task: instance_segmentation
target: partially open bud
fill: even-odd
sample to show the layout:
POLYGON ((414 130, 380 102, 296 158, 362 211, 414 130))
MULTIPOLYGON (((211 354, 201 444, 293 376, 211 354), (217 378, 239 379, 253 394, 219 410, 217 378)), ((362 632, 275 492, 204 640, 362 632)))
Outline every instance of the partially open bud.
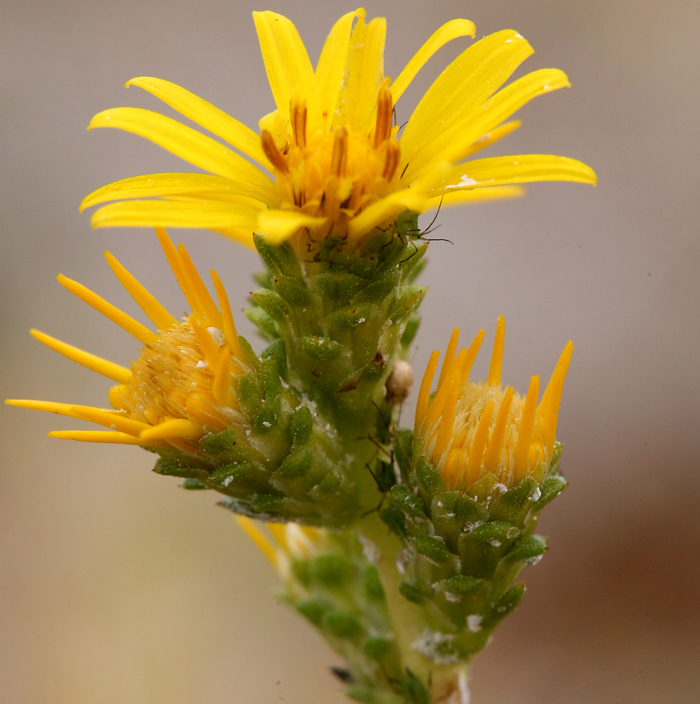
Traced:
POLYGON ((276 569, 283 583, 282 598, 317 628, 326 641, 347 662, 347 670, 332 670, 348 687, 348 696, 358 701, 395 702, 396 684, 404 678, 395 635, 388 609, 385 593, 377 568, 369 559, 355 533, 323 530, 291 524, 268 524, 264 526, 241 515, 238 520, 240 526, 276 569))
POLYGON ((185 488, 212 488, 228 496, 223 503, 232 510, 275 520, 294 520, 338 527, 353 519, 358 511, 354 484, 335 431, 313 403, 286 383, 286 356, 282 342, 272 344, 259 359, 245 339, 237 335, 227 295, 217 274, 211 271, 218 304, 213 299, 182 244, 176 248, 163 230, 157 230, 161 245, 193 313, 178 321, 109 253, 108 262, 122 284, 156 326, 153 332, 82 285, 59 275, 60 283, 136 337, 144 345, 130 369, 105 360, 35 331, 35 336, 54 350, 119 383, 108 394, 112 409, 40 401, 16 400, 8 403, 89 421, 108 429, 96 431, 72 430, 51 432, 52 437, 84 441, 141 445, 161 455, 154 471, 187 479, 185 488))
POLYGON ((567 485, 558 473, 559 446, 554 443, 560 397, 573 346, 568 343, 538 404, 538 377, 532 377, 526 397, 500 385, 505 325, 501 316, 498 323, 494 348, 486 382, 469 382, 469 373, 485 333, 480 332, 469 347, 457 353, 458 330, 451 337, 434 394, 429 394, 440 353, 433 352, 417 400, 415 434, 403 429, 397 433, 394 448, 403 481, 392 488, 380 516, 406 545, 399 562, 404 578, 399 590, 407 600, 430 611, 437 607, 448 621, 425 632, 413 646, 436 665, 463 660, 483 648, 496 624, 518 604, 524 592, 523 584, 512 584, 522 568, 539 560, 547 548, 543 539, 532 534, 541 509, 567 485))

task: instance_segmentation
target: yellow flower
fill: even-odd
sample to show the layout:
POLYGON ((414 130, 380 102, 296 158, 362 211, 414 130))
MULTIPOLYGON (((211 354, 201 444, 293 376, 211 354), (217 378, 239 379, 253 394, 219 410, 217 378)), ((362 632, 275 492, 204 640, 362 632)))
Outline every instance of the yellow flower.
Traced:
POLYGON ((237 402, 237 379, 251 368, 237 335, 227 295, 216 272, 211 272, 221 311, 215 303, 182 244, 176 249, 164 230, 158 230, 158 237, 179 284, 193 312, 179 322, 109 253, 105 253, 108 263, 119 280, 157 329, 153 332, 82 285, 62 275, 57 278, 62 285, 131 334, 144 345, 139 357, 129 369, 95 356, 35 330, 31 333, 40 341, 70 359, 118 383, 109 392, 110 409, 34 400, 7 400, 9 404, 86 420, 109 429, 104 431, 54 431, 49 436, 82 441, 129 444, 157 448, 173 447, 191 454, 197 454, 199 440, 204 436, 236 424, 244 426, 248 423, 237 402))
POLYGON ((414 77, 437 50, 455 38, 476 34, 473 22, 457 18, 438 28, 393 81, 383 74, 386 20, 378 17, 367 23, 362 8, 342 16, 328 35, 315 70, 294 25, 286 17, 270 12, 253 13, 263 58, 277 109, 259 121, 260 135, 186 89, 159 78, 139 77, 126 83, 143 88, 223 141, 216 140, 171 118, 140 108, 116 108, 96 114, 88 128, 114 127, 141 135, 208 173, 172 173, 138 176, 109 184, 86 197, 80 208, 119 200, 96 211, 91 220, 95 227, 112 226, 200 227, 215 230, 251 246, 253 231, 262 234, 273 244, 292 238, 297 247, 311 247, 325 236, 336 235, 353 244, 376 227, 387 225, 404 209, 419 213, 443 203, 449 205, 519 195, 519 184, 535 181, 564 180, 595 184, 596 176, 588 166, 570 158, 546 155, 523 155, 464 160, 515 130, 520 123, 506 120, 532 98, 570 84, 564 72, 556 69, 540 69, 500 88, 533 49, 516 31, 506 30, 485 37, 464 51, 443 71, 416 106, 402 130, 397 124, 395 106, 414 77))
POLYGON ((498 322, 491 362, 486 382, 468 382, 469 373, 484 337, 484 330, 479 332, 467 350, 463 348, 455 358, 459 330, 455 330, 449 342, 434 397, 430 398, 430 388, 438 364, 439 350, 432 353, 420 389, 416 410, 415 430, 423 445, 423 450, 434 466, 438 468, 452 488, 467 489, 481 477, 490 473, 501 483, 510 486, 531 475, 539 482, 553 455, 558 413, 562 390, 573 349, 572 342, 567 343, 538 405, 539 377, 532 376, 526 397, 522 397, 510 387, 502 389, 501 378, 505 324, 502 315, 498 322))

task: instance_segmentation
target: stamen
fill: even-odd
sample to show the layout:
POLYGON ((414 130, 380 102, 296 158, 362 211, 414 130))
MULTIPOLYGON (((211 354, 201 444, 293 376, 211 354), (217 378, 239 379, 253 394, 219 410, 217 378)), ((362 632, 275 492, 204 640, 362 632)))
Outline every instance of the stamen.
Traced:
POLYGON ((29 331, 35 338, 58 353, 79 364, 119 383, 127 383, 131 377, 131 371, 122 366, 96 356, 61 341, 37 330, 33 329, 29 331))
POLYGON ((386 181, 391 181, 397 170, 400 160, 401 152, 399 142, 394 139, 387 144, 385 160, 382 176, 386 181))
POLYGON ((530 448, 530 444, 536 416, 538 394, 539 392, 539 377, 535 375, 531 379, 529 387, 523 408, 520 424, 518 430, 518 437, 516 447, 514 453, 514 481, 519 482, 526 476, 529 470, 530 448))
POLYGON ((513 387, 508 387, 502 400, 491 437, 486 452, 484 459, 484 467, 487 472, 495 473, 498 467, 502 448, 505 440, 507 424, 513 397, 513 387))
POLYGON ((307 105, 301 88, 298 85, 294 90, 290 102, 290 121, 295 142, 300 149, 304 149, 306 145, 307 105))
POLYGON ((271 133, 266 130, 262 130, 261 135, 261 145, 264 153, 274 168, 278 171, 285 174, 289 173, 289 166, 287 161, 283 154, 280 151, 271 133))
POLYGON ((61 284, 79 298, 111 320, 138 340, 144 345, 152 343, 158 336, 140 323, 81 284, 60 274, 56 277, 61 284))
POLYGON ((349 135, 347 130, 343 125, 334 130, 335 139, 334 142, 331 163, 331 173, 339 177, 344 175, 347 163, 349 135))
POLYGON ((474 434, 471 447, 469 451, 469 458, 466 469, 464 480, 465 484, 468 486, 477 480, 480 473, 482 462, 482 458, 487 445, 491 420, 495 405, 495 401, 489 401, 484 410, 474 434))
POLYGON ((502 367, 505 329, 504 317, 501 315, 498 319, 497 327, 495 336, 493 352, 487 379, 487 385, 500 385, 502 367))
POLYGON ((157 299, 144 288, 118 261, 110 252, 104 252, 107 262, 120 282, 147 316, 159 330, 164 331, 177 326, 178 322, 157 299))
POLYGON ((391 134, 393 109, 392 99, 390 90, 384 84, 379 88, 377 103, 377 113, 374 138, 374 147, 375 149, 384 141, 388 140, 391 134))
POLYGON ((414 426, 417 432, 423 423, 428 410, 430 390, 435 371, 437 367, 439 356, 439 350, 435 350, 431 354, 427 367, 422 380, 417 400, 416 407, 415 423, 414 426))

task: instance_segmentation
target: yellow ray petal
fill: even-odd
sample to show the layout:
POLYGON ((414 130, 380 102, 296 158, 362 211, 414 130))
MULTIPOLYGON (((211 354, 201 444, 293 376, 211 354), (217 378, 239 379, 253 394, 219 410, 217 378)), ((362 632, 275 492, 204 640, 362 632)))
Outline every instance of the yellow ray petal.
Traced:
POLYGON ((177 85, 162 79, 151 77, 136 77, 126 83, 127 88, 131 85, 138 86, 162 100, 171 107, 196 123, 224 140, 266 168, 269 168, 269 163, 261 149, 259 135, 243 124, 218 108, 196 95, 177 85))
POLYGON ((468 487, 478 479, 481 470, 482 460, 488 441, 490 426, 492 416, 495 405, 494 401, 489 401, 485 407, 474 434, 469 452, 469 457, 465 472, 464 481, 468 487))
POLYGON ((210 270, 210 274, 212 278, 221 310, 223 325, 223 329, 226 343, 234 356, 239 357, 243 356, 242 350, 239 342, 234 320, 228 297, 224 287, 218 275, 214 270, 210 270))
POLYGON ((31 329, 31 334, 38 340, 55 351, 73 361, 104 376, 120 383, 126 383, 131 377, 131 371, 124 367, 91 354, 61 341, 37 330, 31 329))
MULTIPOLYGON (((573 351, 573 342, 569 341, 566 345, 555 366, 555 370, 561 366, 566 375, 571 359, 573 351)), ((550 389, 552 385, 552 379, 551 377, 541 399, 539 409, 540 414, 544 414, 546 410, 546 406, 550 395, 550 389)))
POLYGON ((221 352, 218 366, 214 371, 215 375, 212 387, 212 394, 215 400, 223 406, 231 406, 233 401, 233 397, 230 386, 231 368, 230 349, 225 345, 221 352))
POLYGON ((437 393, 431 401, 427 417, 427 424, 428 428, 432 427, 442 415, 449 393, 452 380, 455 376, 459 380, 461 376, 461 369, 466 357, 466 350, 462 349, 454 360, 445 359, 442 365, 448 367, 446 374, 445 383, 438 387, 437 393))
POLYGON ((221 351, 209 332, 204 323, 196 316, 190 316, 190 322, 195 333, 198 342, 204 357, 212 373, 216 373, 220 363, 221 351))
POLYGON ((5 402, 9 405, 58 414, 63 416, 86 420, 131 435, 138 436, 141 431, 150 426, 109 410, 79 405, 30 400, 16 400, 12 399, 5 402))
POLYGON ((151 111, 135 108, 114 108, 102 112, 93 117, 88 129, 110 127, 124 130, 148 139, 195 166, 230 179, 240 184, 247 184, 251 195, 272 206, 277 200, 274 184, 264 173, 230 148, 197 131, 170 118, 151 111))
POLYGON ((265 524, 266 526, 283 551, 288 553, 288 542, 286 534, 286 529, 283 524, 270 522, 265 524))
MULTIPOLYGON (((251 189, 230 179, 210 174, 188 173, 157 173, 127 178, 106 185, 85 197, 79 207, 81 212, 86 208, 106 202, 123 199, 173 196, 180 195, 209 194, 210 199, 222 199, 228 196, 251 197, 251 189)), ((251 198, 250 203, 259 202, 251 198)))
POLYGON ((315 72, 320 97, 324 129, 328 127, 334 116, 339 102, 340 94, 346 70, 352 26, 356 17, 365 17, 364 9, 359 9, 343 16, 336 22, 324 44, 315 72))
POLYGON ((455 415, 460 385, 460 374, 452 374, 449 383, 449 389, 447 393, 440 423, 438 434, 434 451, 434 455, 441 457, 448 447, 453 436, 455 415))
POLYGON ((522 410, 521 420, 518 429, 518 437, 516 447, 513 456, 513 465, 514 481, 519 483, 527 474, 529 469, 530 447, 533 430, 536 416, 538 395, 539 391, 539 377, 535 375, 531 379, 529 387, 522 410))
POLYGON ((118 227, 125 226, 201 228, 221 230, 228 229, 243 229, 253 231, 257 229, 258 213, 265 212, 239 205, 215 202, 195 203, 185 203, 151 200, 117 202, 103 207, 93 214, 91 221, 93 227, 118 227))
POLYGON ((498 319, 492 355, 487 380, 487 385, 500 385, 502 367, 504 343, 505 325, 504 318, 501 314, 498 319))
POLYGON ((186 419, 171 419, 143 430, 140 435, 140 440, 148 441, 157 440, 168 440, 172 438, 187 439, 197 439, 201 437, 202 433, 201 429, 197 425, 186 419))
POLYGON ((89 431, 68 430, 64 431, 53 431, 48 433, 49 437, 85 442, 147 446, 156 446, 161 443, 146 440, 123 433, 110 431, 89 431))
MULTIPOLYGON (((533 51, 528 42, 513 30, 503 30, 483 38, 465 50, 446 68, 423 96, 413 112, 401 137, 402 161, 411 163, 405 177, 410 178, 439 147, 450 142, 459 131, 454 128, 463 122, 463 117, 481 106, 510 76, 513 72, 533 51)), ((471 144, 489 130, 484 130, 470 140, 471 144)))
POLYGON ((254 240, 254 233, 252 229, 224 228, 215 228, 214 231, 230 239, 251 249, 255 249, 254 240))
POLYGON ((178 251, 183 270, 188 279, 190 285, 195 292, 204 312, 207 321, 212 325, 221 328, 223 324, 222 317, 207 288, 199 274, 185 246, 182 243, 178 245, 178 251))
POLYGON ((473 189, 482 186, 494 186, 541 181, 569 181, 592 184, 596 184, 596 174, 590 167, 577 160, 561 156, 530 154, 487 158, 463 163, 453 167, 447 179, 435 188, 435 192, 449 192, 457 190, 473 189))
POLYGON ((486 472, 494 473, 498 470, 500 462, 500 457, 505 439, 506 429, 513 397, 513 387, 508 387, 505 392, 485 454, 483 464, 486 472))
POLYGON ((438 390, 446 376, 449 366, 453 362, 456 353, 459 335, 459 328, 456 326, 450 338, 446 349, 442 367, 438 380, 437 386, 438 390))
POLYGON ((172 241, 164 228, 156 227, 155 229, 157 237, 170 266, 183 293, 191 309, 194 313, 202 315, 204 313, 203 306, 186 273, 183 264, 177 251, 172 241))
POLYGON ((384 79, 384 65, 383 56, 386 34, 386 20, 382 18, 375 18, 365 25, 364 18, 360 17, 351 36, 346 79, 340 98, 340 115, 335 116, 334 124, 348 124, 353 128, 359 130, 368 129, 373 121, 379 87, 384 79))
POLYGON ((295 88, 300 87, 307 104, 309 129, 313 131, 321 126, 321 113, 319 96, 314 71, 303 43, 295 27, 290 20, 283 16, 269 11, 264 12, 253 12, 253 16, 269 83, 278 109, 285 119, 289 120, 290 101, 295 88))
POLYGON ((453 206, 460 206, 468 204, 500 200, 524 196, 526 189, 516 186, 496 186, 498 187, 478 188, 471 190, 451 190, 438 196, 431 196, 427 202, 427 206, 424 211, 453 206))
POLYGON ((203 191, 196 193, 185 193, 174 195, 164 195, 161 197, 165 200, 180 202, 192 202, 196 203, 205 202, 219 202, 245 206, 257 210, 264 210, 268 207, 259 201, 245 195, 240 195, 222 191, 203 191))
POLYGON ((462 384, 466 382, 485 335, 485 331, 482 329, 477 334, 467 350, 461 373, 461 378, 460 383, 462 384))
POLYGON ((146 315, 156 326, 160 330, 164 331, 170 328, 178 325, 178 321, 134 278, 118 261, 112 254, 106 251, 105 254, 106 260, 118 279, 140 307, 146 315))
POLYGON ((418 432, 426 417, 429 404, 430 390, 432 382, 438 363, 440 351, 436 350, 431 353, 426 370, 423 376, 416 404, 415 422, 414 427, 418 432))
POLYGON ((275 568, 277 565, 277 552, 272 544, 257 526, 254 521, 247 517, 238 515, 236 520, 241 528, 249 538, 270 562, 275 568))
POLYGON ((265 236, 266 240, 272 244, 278 244, 284 241, 290 237, 296 232, 306 227, 316 227, 322 225, 325 221, 321 218, 316 218, 299 212, 278 210, 271 209, 266 211, 261 211, 257 219, 257 223, 254 229, 261 234, 265 236))
POLYGON ((474 24, 470 21, 465 19, 453 19, 443 25, 427 40, 406 65, 399 75, 390 86, 393 103, 395 104, 427 61, 441 48, 450 41, 459 37, 470 36, 474 38, 476 29, 474 24))
POLYGON ((421 169, 433 160, 445 160, 453 162, 479 138, 513 115, 520 108, 535 97, 570 85, 566 74, 557 69, 542 69, 526 75, 508 85, 484 103, 463 115, 452 125, 429 143, 430 150, 422 149, 411 158, 410 164, 402 180, 409 180, 421 175, 421 169))
POLYGON ((96 294, 79 283, 59 274, 57 278, 62 285, 82 300, 111 320, 144 344, 149 344, 157 339, 157 335, 122 311, 106 301, 96 294))
POLYGON ((407 209, 416 212, 423 212, 427 203, 427 197, 417 188, 405 188, 388 195, 367 208, 349 222, 348 231, 350 239, 358 237, 402 211, 407 209))
POLYGON ((460 161, 499 141, 520 127, 522 123, 520 120, 513 120, 496 127, 478 139, 466 149, 464 154, 459 155, 455 157, 455 161, 460 161))

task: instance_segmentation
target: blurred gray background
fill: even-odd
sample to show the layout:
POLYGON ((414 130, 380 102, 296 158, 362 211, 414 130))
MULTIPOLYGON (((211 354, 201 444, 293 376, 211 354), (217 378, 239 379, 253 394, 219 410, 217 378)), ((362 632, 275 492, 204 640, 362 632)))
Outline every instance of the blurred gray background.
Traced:
MULTIPOLYGON (((499 312, 507 317, 504 379, 524 391, 531 373, 549 375, 567 339, 577 344, 560 414, 559 436, 566 444, 563 467, 572 487, 545 512, 540 530, 550 537, 550 553, 538 567, 525 573, 529 594, 472 668, 475 704, 695 703, 700 700, 700 454, 698 393, 700 220, 699 120, 700 114, 700 4, 689 0, 398 2, 367 2, 368 16, 387 16, 386 75, 394 76, 429 34, 450 18, 461 16, 474 20, 479 36, 504 28, 518 29, 537 50, 520 71, 556 66, 567 71, 574 88, 539 98, 519 112, 524 126, 490 153, 554 153, 582 159, 598 170, 599 187, 535 183, 524 199, 443 212, 437 234, 454 242, 432 244, 424 283, 431 286, 414 360, 419 375, 432 348, 444 346, 455 324, 469 340, 482 325, 491 339, 499 312)), ((150 471, 153 457, 135 448, 85 445, 45 438, 46 431, 78 426, 65 419, 3 406, 0 508, 0 700, 9 704, 234 703, 341 704, 340 686, 327 670, 336 660, 310 628, 271 596, 277 577, 209 493, 189 494, 150 471)), ((186 305, 149 230, 93 230, 76 208, 84 195, 107 182, 141 173, 183 169, 180 161, 142 139, 114 131, 84 131, 93 113, 127 104, 161 110, 160 102, 123 82, 139 74, 167 78, 192 90, 253 127, 273 106, 251 18, 255 3, 199 0, 137 2, 2 0, 0 7, 1 396, 103 405, 109 383, 44 348, 27 334, 31 326, 123 363, 137 355, 136 343, 57 284, 59 271, 137 314, 101 256, 108 248, 178 315, 186 305)), ((204 271, 216 266, 237 308, 244 308, 257 256, 209 232, 176 232, 204 271)), ((280 0, 271 8, 292 17, 315 60, 333 21, 355 6, 346 2, 280 0)), ((438 72, 471 40, 462 40, 434 56, 397 108, 400 123, 438 72)), ((252 337, 251 327, 240 313, 240 329, 252 337)))

